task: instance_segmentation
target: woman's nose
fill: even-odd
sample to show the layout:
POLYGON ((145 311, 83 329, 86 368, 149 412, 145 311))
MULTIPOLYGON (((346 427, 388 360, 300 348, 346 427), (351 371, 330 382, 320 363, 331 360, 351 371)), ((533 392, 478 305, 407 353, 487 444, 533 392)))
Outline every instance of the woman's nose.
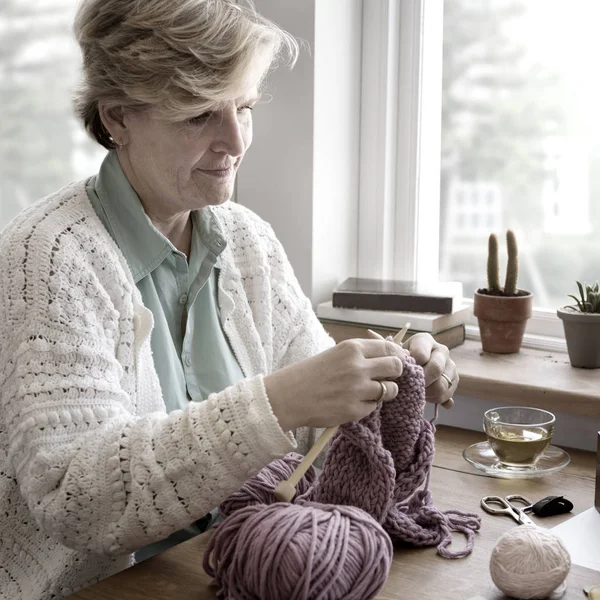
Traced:
POLYGON ((237 157, 242 156, 246 148, 246 142, 248 125, 246 121, 240 119, 236 110, 224 112, 217 126, 217 134, 213 143, 212 148, 215 152, 225 152, 233 157, 237 157))

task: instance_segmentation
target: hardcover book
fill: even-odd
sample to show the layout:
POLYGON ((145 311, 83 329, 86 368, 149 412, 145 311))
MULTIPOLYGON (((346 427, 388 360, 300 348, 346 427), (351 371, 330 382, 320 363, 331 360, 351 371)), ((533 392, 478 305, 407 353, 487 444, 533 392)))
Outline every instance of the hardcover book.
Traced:
POLYGON ((386 279, 348 278, 333 291, 332 306, 338 308, 352 308, 387 311, 394 311, 447 314, 452 313, 461 305, 463 296, 462 284, 458 282, 423 282, 386 279))
POLYGON ((463 306, 449 314, 426 313, 357 309, 334 307, 331 300, 317 305, 316 313, 319 318, 342 322, 363 324, 369 326, 379 326, 393 328, 400 331, 408 322, 412 330, 425 332, 433 334, 458 325, 464 325, 472 314, 472 306, 463 306))
MULTIPOLYGON (((338 343, 345 340, 355 338, 360 338, 369 339, 367 329, 364 325, 352 324, 321 319, 322 325, 332 338, 338 343)), ((458 325, 448 329, 437 332, 432 336, 437 342, 446 346, 450 349, 460 345, 465 341, 465 325, 458 325)), ((372 326, 371 329, 384 337, 390 335, 394 336, 398 331, 398 329, 372 326)), ((413 335, 419 332, 410 328, 406 333, 403 342, 407 341, 413 335)))

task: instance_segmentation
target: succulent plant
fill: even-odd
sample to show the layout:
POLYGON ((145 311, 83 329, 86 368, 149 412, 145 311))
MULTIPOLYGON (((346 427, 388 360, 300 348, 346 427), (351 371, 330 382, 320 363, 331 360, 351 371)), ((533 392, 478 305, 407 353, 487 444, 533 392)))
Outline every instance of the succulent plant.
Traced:
POLYGON ((506 274, 505 285, 503 289, 500 286, 498 251, 498 239, 495 233, 491 233, 489 237, 488 244, 487 276, 488 282, 488 290, 507 296, 513 296, 517 295, 518 266, 518 248, 515 235, 513 231, 509 229, 506 234, 507 248, 507 270, 506 274))
POLYGON ((578 281, 576 281, 580 294, 580 298, 569 294, 569 297, 574 299, 576 303, 572 308, 576 309, 580 312, 585 313, 600 313, 600 286, 597 280, 593 285, 582 284, 578 281))

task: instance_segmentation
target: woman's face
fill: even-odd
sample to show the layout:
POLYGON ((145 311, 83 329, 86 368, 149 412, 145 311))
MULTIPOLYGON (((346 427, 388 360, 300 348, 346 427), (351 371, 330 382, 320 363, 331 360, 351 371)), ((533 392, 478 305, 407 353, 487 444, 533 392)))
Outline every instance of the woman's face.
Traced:
POLYGON ((226 202, 232 195, 236 172, 252 140, 252 108, 258 100, 257 90, 255 86, 241 97, 223 104, 218 111, 202 114, 185 122, 168 123, 160 119, 150 111, 125 111, 123 118, 126 134, 124 147, 119 152, 119 158, 128 177, 143 203, 160 217, 167 217, 178 213, 226 202))

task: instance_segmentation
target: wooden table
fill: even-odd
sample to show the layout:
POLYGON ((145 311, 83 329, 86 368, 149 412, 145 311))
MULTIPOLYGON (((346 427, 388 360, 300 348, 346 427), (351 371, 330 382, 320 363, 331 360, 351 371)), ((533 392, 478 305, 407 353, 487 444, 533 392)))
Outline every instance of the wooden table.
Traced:
MULTIPOLYGON (((519 493, 536 501, 548 495, 567 494, 575 505, 574 514, 581 512, 593 506, 595 471, 595 456, 591 453, 573 450, 571 464, 559 473, 538 479, 522 480, 506 480, 487 477, 463 461, 462 452, 467 445, 484 439, 481 433, 440 426, 437 433, 436 454, 431 482, 435 505, 442 509, 456 508, 482 514, 482 529, 476 536, 473 553, 467 558, 455 560, 444 559, 437 555, 435 548, 419 549, 396 549, 388 582, 378 596, 378 600, 422 599, 433 600, 500 600, 506 597, 494 587, 489 575, 488 564, 491 551, 500 535, 515 524, 506 517, 493 517, 480 510, 479 501, 483 495, 519 493)), ((210 534, 206 533, 182 544, 69 597, 74 600, 211 600, 218 598, 202 568, 202 556, 210 534)), ((568 588, 563 600, 584 599, 583 586, 600 583, 600 572, 573 565, 567 581, 568 588)), ((545 526, 552 527, 572 516, 563 515, 537 520, 545 526)), ((464 536, 456 535, 453 542, 458 547, 464 544, 464 536)))

